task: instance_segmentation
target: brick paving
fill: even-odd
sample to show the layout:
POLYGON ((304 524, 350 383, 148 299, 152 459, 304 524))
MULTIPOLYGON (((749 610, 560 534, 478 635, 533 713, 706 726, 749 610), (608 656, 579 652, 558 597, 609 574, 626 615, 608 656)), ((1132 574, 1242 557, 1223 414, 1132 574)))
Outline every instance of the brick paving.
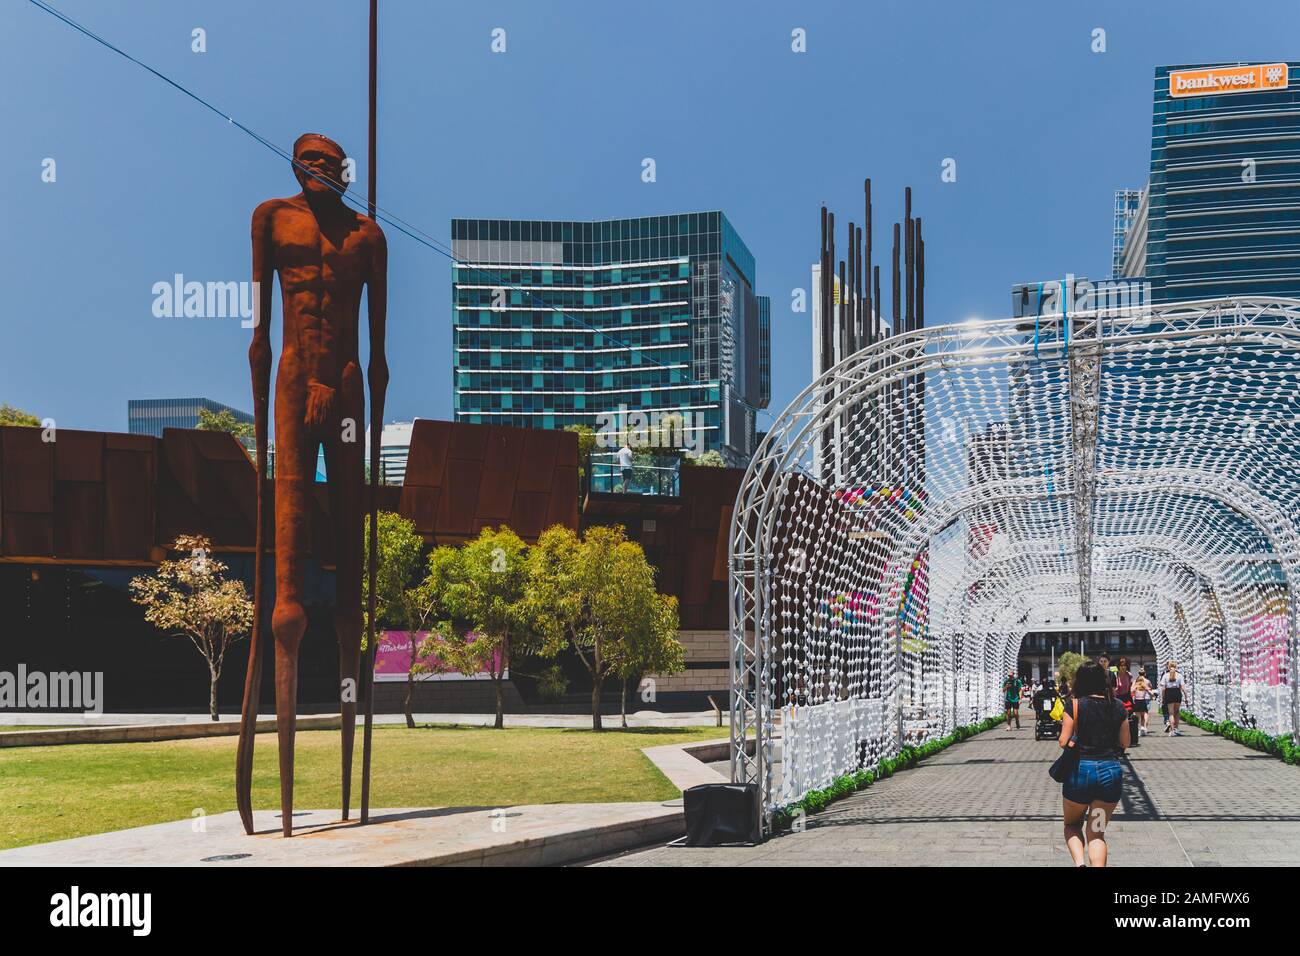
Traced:
MULTIPOLYGON (((757 847, 702 849, 661 846, 600 861, 598 865, 718 866, 775 865, 854 866, 957 865, 1002 866, 1071 866, 1062 835, 1060 786, 1051 781, 1046 770, 1059 751, 1052 740, 1034 741, 1032 718, 1022 720, 1022 729, 1009 731, 1000 726, 964 742, 807 818, 805 831, 777 837, 757 847)), ((1123 797, 1108 832, 1111 866, 1300 865, 1300 768, 1187 725, 1181 738, 1160 735, 1160 718, 1152 715, 1153 731, 1126 758, 1123 797)))

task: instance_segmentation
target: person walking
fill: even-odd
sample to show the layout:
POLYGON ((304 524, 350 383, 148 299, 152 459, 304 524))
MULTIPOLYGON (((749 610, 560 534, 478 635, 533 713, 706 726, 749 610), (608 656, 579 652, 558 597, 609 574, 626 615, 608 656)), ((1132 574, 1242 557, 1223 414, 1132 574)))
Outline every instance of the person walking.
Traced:
POLYGON ((1066 847, 1076 866, 1106 866, 1108 857, 1106 830, 1121 795, 1122 785, 1121 755, 1130 743, 1129 725, 1124 707, 1112 696, 1102 666, 1090 660, 1079 667, 1074 678, 1074 700, 1066 710, 1058 743, 1061 748, 1077 747, 1079 760, 1072 774, 1062 785, 1063 816, 1066 847))
POLYGON ((1119 658, 1115 676, 1114 697, 1127 705, 1131 703, 1133 676, 1130 671, 1130 663, 1126 656, 1119 658))
MULTIPOLYGON (((1133 714, 1132 689, 1132 683, 1133 679, 1127 657, 1121 656, 1118 661, 1118 665, 1114 675, 1114 680, 1112 687, 1114 697, 1125 709, 1126 714, 1131 719, 1133 714)), ((1135 732, 1130 726, 1130 736, 1135 732)))
POLYGON ((1166 663, 1166 671, 1160 685, 1162 703, 1168 712, 1168 721, 1166 725, 1166 732, 1173 736, 1183 736, 1179 726, 1179 717, 1183 696, 1183 683, 1177 672, 1177 662, 1172 660, 1166 663))
POLYGON ((1108 655, 1102 654, 1097 658, 1097 662, 1102 669, 1106 677, 1112 696, 1115 696, 1116 680, 1116 676, 1115 669, 1111 667, 1108 655))
POLYGON ((1139 725, 1139 736, 1144 736, 1148 734, 1147 726, 1149 706, 1152 696, 1152 687, 1144 673, 1139 672, 1132 685, 1132 700, 1134 713, 1138 715, 1139 725))
POLYGON ((1019 713, 1022 682, 1016 675, 1015 670, 1009 670, 1003 686, 1005 709, 1004 718, 1006 722, 1008 731, 1011 731, 1011 721, 1015 721, 1016 729, 1020 729, 1019 713))

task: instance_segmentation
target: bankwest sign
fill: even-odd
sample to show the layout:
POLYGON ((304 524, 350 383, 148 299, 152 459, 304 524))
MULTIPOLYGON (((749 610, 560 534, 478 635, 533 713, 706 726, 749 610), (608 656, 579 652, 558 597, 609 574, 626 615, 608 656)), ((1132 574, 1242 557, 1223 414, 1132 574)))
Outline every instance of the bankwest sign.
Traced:
POLYGON ((1288 85, 1288 65, 1284 63, 1221 67, 1173 71, 1169 75, 1169 94, 1172 98, 1252 92, 1285 89, 1288 85))

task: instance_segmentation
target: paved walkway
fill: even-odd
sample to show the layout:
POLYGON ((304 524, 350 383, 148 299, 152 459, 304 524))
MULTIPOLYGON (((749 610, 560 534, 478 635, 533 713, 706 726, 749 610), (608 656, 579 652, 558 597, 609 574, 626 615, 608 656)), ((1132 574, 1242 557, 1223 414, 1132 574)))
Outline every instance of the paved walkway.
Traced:
POLYGON ((558 865, 651 842, 673 840, 683 832, 681 799, 664 802, 530 805, 501 808, 474 807, 373 810, 369 826, 342 822, 338 810, 295 811, 295 837, 286 840, 280 835, 280 814, 261 810, 254 813, 255 836, 247 837, 235 812, 220 813, 200 820, 189 819, 0 851, 0 869, 12 866, 467 866, 533 866, 558 865))
MULTIPOLYGON (((785 835, 753 848, 693 849, 663 846, 600 861, 600 865, 729 865, 894 866, 909 865, 1072 866, 1062 838, 1060 789, 1045 772, 1058 751, 1052 740, 1034 741, 1032 718, 1022 720, 1022 729, 1009 731, 1000 726, 962 743, 807 818, 805 832, 785 835)), ((1126 760, 1123 798, 1108 832, 1111 866, 1300 865, 1300 768, 1186 725, 1180 739, 1159 735, 1160 718, 1153 714, 1154 735, 1143 738, 1126 760)))

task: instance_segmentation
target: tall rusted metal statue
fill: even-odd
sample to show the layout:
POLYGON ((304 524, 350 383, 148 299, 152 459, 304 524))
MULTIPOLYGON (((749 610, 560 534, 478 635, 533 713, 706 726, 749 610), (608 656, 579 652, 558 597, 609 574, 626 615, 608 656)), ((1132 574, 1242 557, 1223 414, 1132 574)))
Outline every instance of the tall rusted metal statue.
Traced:
POLYGON ((271 356, 269 321, 273 279, 278 272, 282 294, 283 346, 277 372, 274 409, 276 452, 274 483, 275 604, 270 620, 275 646, 275 681, 283 835, 291 836, 298 655, 307 624, 303 591, 317 450, 324 445, 331 517, 337 561, 335 627, 339 641, 343 819, 348 819, 362 629, 365 399, 359 352, 359 311, 363 286, 368 304, 370 420, 373 445, 380 434, 388 374, 384 351, 387 255, 385 236, 377 223, 343 204, 345 152, 332 140, 319 134, 304 134, 294 144, 294 172, 302 191, 290 198, 268 200, 255 209, 252 220, 253 279, 259 291, 258 314, 250 350, 258 465, 255 600, 257 615, 251 639, 236 770, 237 805, 246 831, 252 834, 251 775, 261 671, 264 587, 262 566, 266 533, 265 481, 271 356))

